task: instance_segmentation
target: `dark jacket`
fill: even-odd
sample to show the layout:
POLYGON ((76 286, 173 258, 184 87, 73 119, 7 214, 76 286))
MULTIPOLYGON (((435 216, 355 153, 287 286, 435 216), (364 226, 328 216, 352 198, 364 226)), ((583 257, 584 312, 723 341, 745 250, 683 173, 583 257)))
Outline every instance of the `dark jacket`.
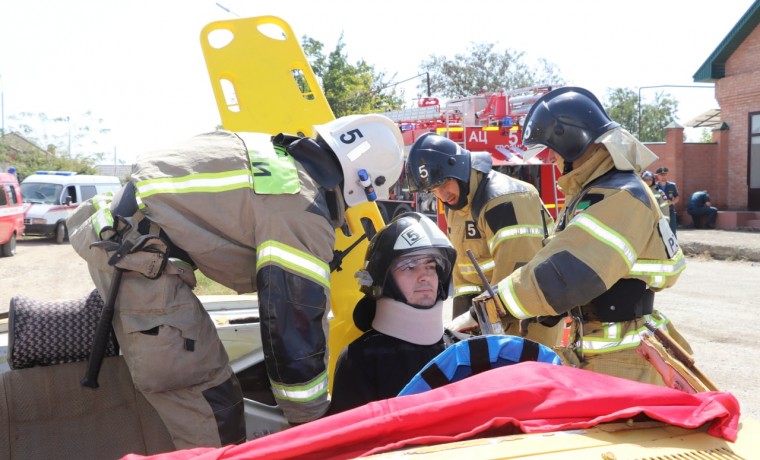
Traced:
POLYGON ((331 402, 328 415, 345 411, 375 401, 397 396, 415 374, 446 348, 442 339, 433 345, 417 345, 373 330, 369 330, 349 345, 341 354, 337 362, 331 402))

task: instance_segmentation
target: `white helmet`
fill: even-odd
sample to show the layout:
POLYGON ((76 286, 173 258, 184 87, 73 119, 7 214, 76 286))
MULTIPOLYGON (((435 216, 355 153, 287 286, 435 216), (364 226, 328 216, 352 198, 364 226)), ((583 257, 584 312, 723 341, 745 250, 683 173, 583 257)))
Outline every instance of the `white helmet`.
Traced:
POLYGON ((403 140, 399 127, 387 117, 377 114, 345 116, 321 125, 314 125, 315 132, 323 139, 336 155, 342 167, 344 179, 343 193, 347 206, 353 206, 377 199, 389 199, 390 189, 399 179, 403 166, 403 140))

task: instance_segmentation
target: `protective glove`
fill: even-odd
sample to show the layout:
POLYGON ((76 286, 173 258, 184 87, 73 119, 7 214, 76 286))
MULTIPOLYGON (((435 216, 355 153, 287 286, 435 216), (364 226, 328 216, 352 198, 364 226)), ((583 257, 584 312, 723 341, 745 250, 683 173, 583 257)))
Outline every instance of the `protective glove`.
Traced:
POLYGON ((479 326, 476 317, 472 314, 474 313, 472 309, 454 318, 448 323, 445 325, 445 329, 455 332, 463 333, 472 331, 479 326))
POLYGON ((476 305, 479 303, 484 304, 488 319, 492 324, 500 321, 512 322, 516 320, 504 306, 498 293, 498 287, 494 286, 491 290, 495 293, 492 297, 487 289, 473 299, 473 304, 476 305))

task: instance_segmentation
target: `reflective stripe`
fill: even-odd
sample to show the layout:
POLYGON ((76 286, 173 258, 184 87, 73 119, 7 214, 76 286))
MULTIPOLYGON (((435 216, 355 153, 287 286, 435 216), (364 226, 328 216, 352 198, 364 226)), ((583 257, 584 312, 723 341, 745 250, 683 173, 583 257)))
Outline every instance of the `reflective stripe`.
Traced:
POLYGON ((680 248, 673 260, 638 260, 632 267, 628 274, 641 277, 650 277, 648 284, 652 287, 660 287, 664 286, 668 278, 674 276, 678 275, 685 269, 686 265, 685 258, 680 248))
POLYGON ((595 218, 585 214, 579 214, 573 219, 569 225, 578 227, 586 231, 589 235, 614 249, 620 254, 628 267, 632 267, 637 258, 637 254, 632 245, 621 235, 605 225, 595 218))
POLYGON ((458 296, 475 294, 479 294, 483 291, 483 287, 478 285, 464 285, 460 286, 455 286, 454 295, 455 297, 458 296))
POLYGON ((300 402, 307 402, 318 398, 326 393, 328 388, 327 372, 323 372, 310 383, 303 385, 287 385, 270 380, 273 393, 277 398, 289 401, 300 402))
POLYGON ((114 195, 110 192, 106 193, 96 195, 91 199, 93 207, 96 211, 90 218, 94 230, 96 235, 100 236, 104 229, 113 229, 113 218, 110 209, 110 205, 114 195))
POLYGON ((281 266, 289 270, 309 278, 328 289, 330 288, 330 272, 328 264, 310 254, 279 242, 270 239, 257 247, 257 272, 264 266, 272 264, 281 266))
POLYGON ((489 241, 489 249, 492 254, 494 252, 496 247, 504 241, 509 239, 523 237, 533 237, 542 238, 544 237, 543 228, 539 226, 531 225, 525 225, 523 226, 513 226, 500 229, 489 241))
POLYGON ((520 302, 515 293, 512 278, 511 276, 498 283, 498 293, 503 303, 513 316, 518 319, 526 319, 532 317, 533 315, 528 314, 520 302))
MULTIPOLYGON (((465 263, 463 264, 459 264, 457 265, 462 275, 477 274, 474 265, 470 263, 470 264, 465 263)), ((495 266, 495 261, 489 258, 482 262, 478 261, 482 271, 485 272, 492 271, 495 266)))
POLYGON ((92 203, 95 209, 98 210, 109 208, 111 203, 113 199, 113 192, 107 192, 107 193, 95 195, 92 199, 92 203))
MULTIPOLYGON (((614 352, 639 346, 641 333, 649 333, 649 329, 643 325, 637 329, 628 332, 624 336, 620 337, 620 329, 621 323, 602 323, 603 337, 594 337, 584 336, 581 343, 576 342, 576 347, 580 345, 584 354, 600 354, 614 352)), ((644 315, 640 320, 652 322, 656 328, 661 328, 667 331, 666 325, 668 321, 665 317, 656 319, 651 315, 644 315)))
POLYGON ((173 178, 150 179, 136 183, 136 197, 140 206, 144 206, 140 199, 157 194, 176 194, 201 192, 214 193, 244 188, 252 189, 252 178, 249 170, 236 170, 217 173, 202 173, 173 178))
POLYGON ((104 229, 113 229, 113 218, 111 213, 110 208, 106 207, 95 212, 91 217, 92 225, 96 235, 100 236, 104 229))
POLYGON ((656 288, 661 288, 665 286, 667 279, 666 277, 660 276, 652 276, 647 284, 651 287, 656 288))

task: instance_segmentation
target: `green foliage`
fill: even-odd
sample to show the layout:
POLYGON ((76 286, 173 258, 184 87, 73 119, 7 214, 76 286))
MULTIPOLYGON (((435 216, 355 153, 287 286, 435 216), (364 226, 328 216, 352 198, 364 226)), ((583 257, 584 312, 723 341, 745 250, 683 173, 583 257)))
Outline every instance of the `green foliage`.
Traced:
POLYGON ((110 130, 104 127, 104 120, 95 118, 90 111, 84 114, 75 122, 68 117, 50 117, 44 113, 23 112, 9 117, 10 123, 4 137, 0 141, 0 168, 6 169, 11 166, 15 167, 21 180, 35 171, 40 170, 72 171, 82 174, 96 174, 94 165, 104 157, 105 153, 102 149, 103 137, 110 135, 110 130), (71 152, 76 149, 78 155, 71 152))
POLYGON ((199 271, 195 272, 197 284, 193 292, 197 295, 231 295, 238 294, 233 290, 228 288, 208 278, 199 271))
POLYGON ((72 171, 82 174, 96 174, 93 160, 88 158, 82 159, 69 158, 56 154, 54 150, 49 152, 30 146, 11 146, 5 138, 0 140, 0 169, 4 170, 12 166, 16 168, 18 175, 20 181, 38 170, 67 171, 72 171))
MULTIPOLYGON (((546 60, 540 59, 537 67, 533 68, 524 62, 524 53, 508 49, 501 51, 496 50, 496 45, 492 43, 473 44, 465 54, 455 54, 452 58, 440 55, 432 55, 420 64, 420 70, 430 74, 430 95, 452 98, 456 98, 479 94, 485 90, 492 91, 503 89, 512 89, 549 84, 555 85, 564 84, 557 68, 546 60)), ((427 91, 427 82, 418 84, 418 92, 427 91)))
POLYGON ((306 36, 302 37, 302 46, 314 73, 319 78, 327 100, 336 117, 359 113, 372 113, 400 108, 403 102, 402 95, 397 94, 395 89, 384 72, 376 72, 374 67, 363 60, 358 61, 354 64, 349 63, 348 58, 344 51, 344 44, 342 34, 335 49, 326 56, 323 51, 324 45, 320 42, 306 36))
POLYGON ((712 130, 705 128, 704 128, 700 130, 699 143, 712 143, 714 142, 712 130))
POLYGON ((607 91, 606 99, 603 104, 610 118, 617 122, 643 142, 663 142, 665 138, 665 127, 675 120, 679 102, 672 96, 661 92, 656 94, 653 101, 639 101, 638 94, 635 90, 628 88, 612 88, 607 91))

